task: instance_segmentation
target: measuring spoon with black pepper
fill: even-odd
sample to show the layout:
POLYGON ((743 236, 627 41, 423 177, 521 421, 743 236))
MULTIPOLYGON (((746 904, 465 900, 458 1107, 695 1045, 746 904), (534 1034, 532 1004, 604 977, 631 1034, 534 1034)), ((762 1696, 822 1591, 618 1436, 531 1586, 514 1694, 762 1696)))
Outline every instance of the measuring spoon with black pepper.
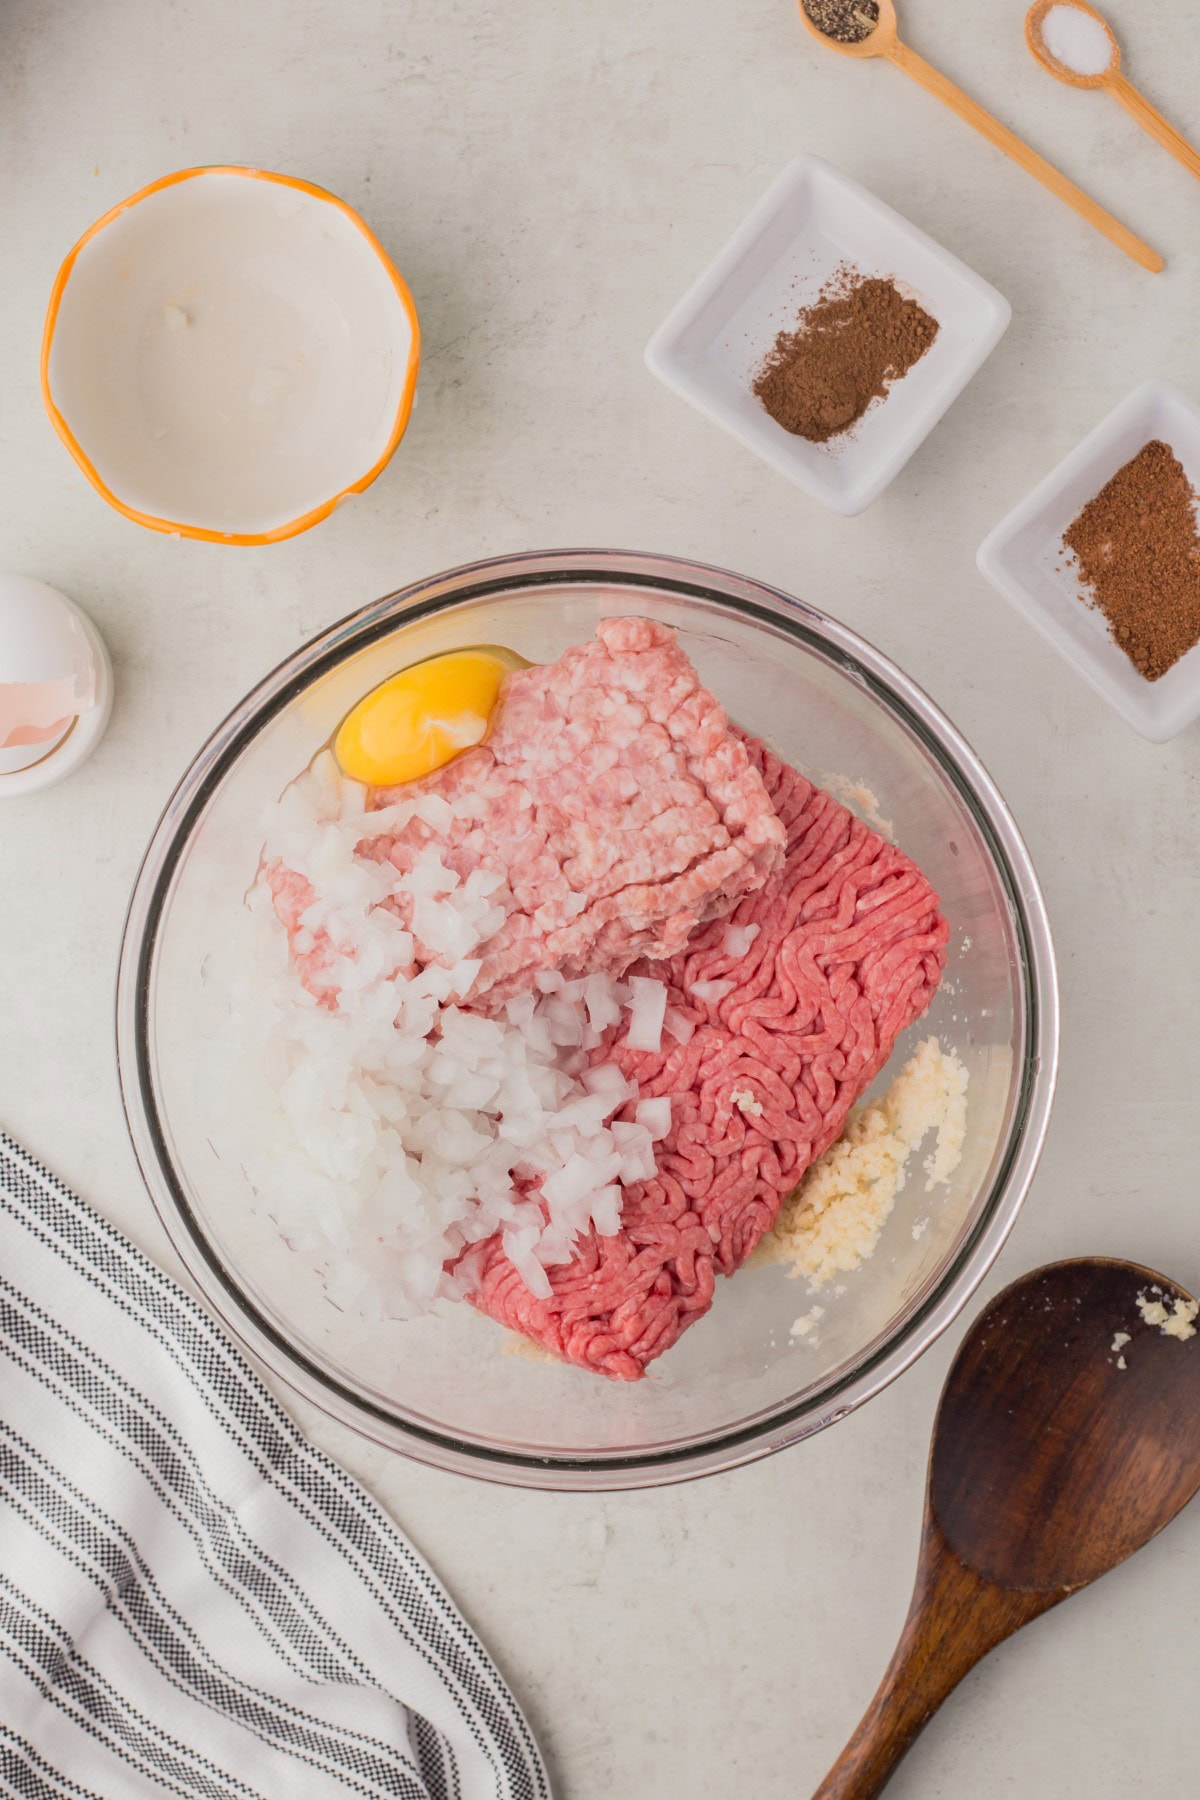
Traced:
POLYGON ((1140 265, 1154 273, 1164 269, 1163 258, 926 61, 899 39, 894 0, 800 0, 801 19, 811 34, 826 47, 856 58, 883 57, 920 84, 1055 194, 1140 265))
POLYGON ((1200 1338, 1191 1322, 1196 1306, 1182 1290, 1143 1266, 1107 1259, 1083 1259, 1050 1265, 1025 1276, 994 1300, 969 1332, 953 1364, 940 1402, 931 1448, 923 1539, 914 1595, 897 1651, 854 1737, 814 1796, 814 1800, 874 1800, 920 1732, 966 1674, 1002 1641, 1121 1563, 1157 1535, 1200 1492, 1200 1338))

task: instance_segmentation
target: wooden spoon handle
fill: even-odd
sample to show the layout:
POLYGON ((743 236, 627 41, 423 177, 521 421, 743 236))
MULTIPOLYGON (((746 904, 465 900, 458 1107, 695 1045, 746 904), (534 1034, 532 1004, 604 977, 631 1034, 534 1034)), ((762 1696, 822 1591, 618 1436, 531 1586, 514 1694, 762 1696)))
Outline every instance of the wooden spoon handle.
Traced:
POLYGON ((1191 174, 1200 178, 1200 154, 1140 93, 1121 73, 1117 71, 1105 84, 1109 90, 1141 126, 1188 169, 1191 174))
POLYGON ((930 1513, 912 1602, 897 1648, 878 1689, 851 1740, 814 1795, 812 1800, 871 1800, 881 1792, 910 1747, 941 1704, 976 1663, 999 1643, 1062 1597, 999 1588, 964 1565, 950 1548, 930 1513))
POLYGON ((988 139, 1144 268, 1157 273, 1165 267, 1162 257, 1106 211, 1013 133, 906 45, 897 39, 884 54, 896 65, 988 139))

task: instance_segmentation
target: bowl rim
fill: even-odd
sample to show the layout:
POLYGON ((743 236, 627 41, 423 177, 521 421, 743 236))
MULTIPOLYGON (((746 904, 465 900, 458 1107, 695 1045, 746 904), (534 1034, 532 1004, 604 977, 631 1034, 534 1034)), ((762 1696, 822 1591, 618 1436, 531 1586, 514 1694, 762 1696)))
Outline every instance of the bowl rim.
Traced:
POLYGON ((123 931, 116 996, 117 1061, 123 1104, 134 1153, 160 1221, 189 1275, 222 1320, 279 1379, 324 1413, 388 1448, 437 1468, 515 1486, 595 1492, 664 1485, 752 1462, 841 1420, 895 1380, 950 1326, 985 1278, 1007 1240, 1032 1181, 1046 1137, 1057 1078, 1059 1021, 1056 963, 1046 908, 1027 848, 1000 793, 965 739, 917 685, 850 628, 782 590, 709 564, 636 552, 558 549, 484 559, 411 584, 328 627, 276 667, 233 710, 191 761, 160 816, 136 878, 123 931), (1019 943, 1025 1028, 1008 1142, 978 1217, 953 1256, 898 1325, 819 1394, 796 1397, 703 1439, 644 1451, 562 1455, 484 1446, 375 1407, 296 1349, 235 1281, 196 1220, 175 1169, 153 1090, 148 1023, 156 943, 164 907, 190 835, 247 741, 313 679, 407 620, 433 615, 452 604, 520 589, 587 584, 654 588, 705 600, 789 629, 875 690, 916 734, 965 802, 985 840, 1009 902, 1019 943))
POLYGON ((411 290, 379 239, 356 210, 332 192, 301 178, 248 165, 213 164, 190 167, 162 176, 111 207, 86 230, 62 261, 51 291, 44 324, 40 357, 40 388, 44 407, 56 432, 93 487, 110 506, 132 522, 161 533, 236 547, 256 547, 282 542, 321 522, 344 500, 367 489, 386 468, 406 430, 414 403, 421 348, 419 319, 411 290), (403 388, 386 445, 371 467, 328 499, 282 525, 265 532, 231 533, 170 520, 134 508, 115 494, 81 446, 52 394, 50 365, 62 301, 79 255, 108 225, 146 199, 182 182, 212 175, 240 177, 289 187, 332 206, 343 214, 366 240, 391 282, 408 320, 411 335, 403 388))

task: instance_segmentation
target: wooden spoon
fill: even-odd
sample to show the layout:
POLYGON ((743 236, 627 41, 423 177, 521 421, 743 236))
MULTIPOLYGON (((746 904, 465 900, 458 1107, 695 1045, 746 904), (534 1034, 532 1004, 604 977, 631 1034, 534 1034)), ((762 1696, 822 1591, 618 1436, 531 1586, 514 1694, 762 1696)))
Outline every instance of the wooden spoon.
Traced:
POLYGON ((825 47, 856 58, 884 57, 949 107, 1147 270, 1158 272, 1164 268, 1163 258, 991 115, 899 39, 894 0, 876 0, 879 18, 869 33, 857 42, 842 42, 823 32, 806 10, 805 0, 799 0, 802 21, 811 34, 825 47))
POLYGON ((1126 109, 1139 125, 1174 156, 1191 174, 1200 178, 1200 154, 1133 85, 1122 72, 1120 47, 1112 28, 1102 14, 1083 0, 1036 0, 1027 15, 1025 31, 1027 45, 1034 56, 1057 80, 1082 89, 1104 88, 1126 109), (1053 8, 1066 5, 1091 18, 1101 27, 1110 42, 1110 56, 1107 65, 1097 73, 1081 73, 1060 62, 1047 44, 1043 29, 1046 16, 1053 8))
POLYGON ((972 1328, 952 1367, 941 1400, 932 1442, 923 1541, 913 1599, 896 1653, 855 1735, 813 1800, 868 1800, 879 1793, 929 1719, 976 1662, 1010 1635, 1126 1559, 1163 1529, 1200 1489, 1200 1335, 1181 1342, 1141 1319, 1137 1296, 1171 1305, 1184 1291, 1137 1264, 1089 1258, 1051 1265, 1023 1277, 995 1300, 972 1328))

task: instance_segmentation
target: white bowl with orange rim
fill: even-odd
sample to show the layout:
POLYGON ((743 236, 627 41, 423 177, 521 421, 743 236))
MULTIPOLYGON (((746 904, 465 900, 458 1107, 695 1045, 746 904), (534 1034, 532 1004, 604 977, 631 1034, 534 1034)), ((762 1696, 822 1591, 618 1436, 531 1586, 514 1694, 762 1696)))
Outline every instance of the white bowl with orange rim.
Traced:
POLYGON ((226 544, 261 545, 288 539, 318 522, 381 474, 405 431, 414 401, 421 341, 415 305, 406 283, 367 224, 343 201, 306 181, 252 168, 225 166, 180 170, 139 191, 97 220, 66 258, 54 283, 43 336, 41 378, 46 410, 68 449, 100 494, 128 518, 154 530, 226 544))

